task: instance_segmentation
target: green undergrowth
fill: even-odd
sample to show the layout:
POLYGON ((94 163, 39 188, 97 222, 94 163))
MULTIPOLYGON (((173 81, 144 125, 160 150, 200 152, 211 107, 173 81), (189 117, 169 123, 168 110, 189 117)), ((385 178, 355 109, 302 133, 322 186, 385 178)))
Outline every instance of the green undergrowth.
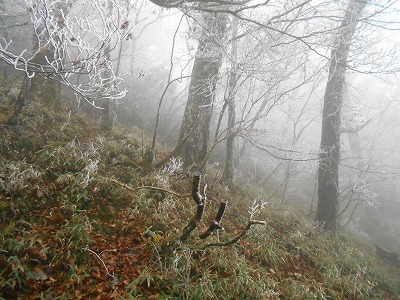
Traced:
POLYGON ((263 202, 263 198, 239 186, 227 188, 219 184, 217 171, 209 169, 204 179, 208 184, 207 193, 209 201, 205 216, 206 223, 214 219, 220 200, 228 201, 228 207, 222 223, 224 230, 202 241, 195 230, 185 243, 180 242, 182 231, 197 209, 192 198, 173 195, 169 191, 182 195, 190 194, 192 178, 189 173, 182 170, 180 160, 174 159, 160 169, 147 174, 142 163, 143 146, 140 138, 130 134, 129 130, 118 128, 111 134, 104 135, 97 132, 98 124, 81 112, 69 120, 64 114, 57 114, 31 103, 30 111, 25 112, 17 126, 0 126, 3 138, 0 145, 0 253, 0 298, 7 299, 399 299, 399 270, 376 257, 372 249, 352 236, 342 233, 334 235, 324 232, 310 220, 285 210, 276 210, 272 204, 263 202), (267 225, 254 225, 240 241, 228 247, 207 247, 208 243, 230 241, 241 233, 250 217, 265 221, 267 225), (153 186, 163 189, 139 188, 144 186, 153 186))

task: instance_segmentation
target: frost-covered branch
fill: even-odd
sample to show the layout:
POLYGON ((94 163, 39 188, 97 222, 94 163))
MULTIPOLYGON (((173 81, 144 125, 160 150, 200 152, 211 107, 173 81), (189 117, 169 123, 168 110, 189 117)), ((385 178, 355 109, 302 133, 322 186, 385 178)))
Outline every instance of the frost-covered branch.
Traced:
POLYGON ((70 88, 89 102, 94 105, 98 99, 114 99, 123 97, 125 92, 120 90, 121 78, 114 73, 112 59, 108 59, 104 50, 108 45, 111 52, 121 40, 126 38, 132 26, 123 26, 125 21, 121 19, 121 8, 116 0, 99 1, 93 0, 71 2, 60 0, 25 0, 26 10, 30 12, 30 22, 33 32, 33 45, 31 49, 26 48, 17 52, 12 38, 0 37, 0 60, 31 77, 39 75, 57 81, 70 88), (106 5, 107 1, 111 2, 112 6, 106 5))

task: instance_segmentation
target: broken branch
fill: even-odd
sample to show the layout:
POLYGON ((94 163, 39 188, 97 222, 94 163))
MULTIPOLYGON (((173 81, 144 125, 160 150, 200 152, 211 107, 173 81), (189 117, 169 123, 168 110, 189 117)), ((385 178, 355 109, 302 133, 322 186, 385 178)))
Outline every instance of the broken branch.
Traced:
MULTIPOLYGON (((196 173, 193 178, 192 193, 192 197, 197 205, 197 209, 195 214, 183 230, 180 240, 184 242, 196 228, 199 230, 199 239, 205 239, 211 235, 215 230, 223 229, 221 225, 222 220, 227 206, 227 202, 221 201, 219 207, 218 211, 215 218, 208 227, 209 228, 204 229, 202 222, 204 212, 207 198, 206 193, 206 185, 204 185, 203 195, 201 195, 200 190, 200 185, 201 177, 200 173, 196 173)), ((251 220, 253 214, 251 214, 250 219, 247 225, 237 236, 230 240, 226 242, 210 243, 205 245, 201 250, 214 246, 229 246, 238 242, 250 229, 254 225, 266 225, 266 221, 251 220)))
POLYGON ((221 202, 219 208, 217 215, 215 219, 210 225, 207 230, 202 233, 199 237, 202 239, 204 239, 211 235, 215 230, 223 229, 220 224, 221 224, 222 219, 226 209, 227 203, 225 202, 221 202))

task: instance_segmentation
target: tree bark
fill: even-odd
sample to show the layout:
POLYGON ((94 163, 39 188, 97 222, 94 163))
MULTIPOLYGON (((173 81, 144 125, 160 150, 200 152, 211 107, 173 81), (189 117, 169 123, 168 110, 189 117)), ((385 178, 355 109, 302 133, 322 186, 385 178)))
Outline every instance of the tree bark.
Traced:
MULTIPOLYGON (((0 89, 1 87, 4 91, 5 90, 8 84, 8 77, 7 66, 2 65, 1 67, 0 74, 0 89)), ((3 17, 1 17, 0 20, 1 23, 3 28, 1 31, 1 34, 4 39, 4 40, 8 41, 9 39, 8 32, 8 28, 7 30, 6 25, 7 25, 3 17)), ((5 12, 6 10, 6 5, 2 2, 4 1, 0 1, 0 11, 5 12)))
POLYGON ((223 176, 223 180, 229 184, 233 181, 234 166, 234 143, 235 137, 234 132, 234 128, 236 120, 235 109, 235 99, 237 79, 238 76, 237 71, 237 51, 238 43, 236 38, 238 31, 238 23, 236 17, 232 23, 232 37, 233 41, 231 55, 231 69, 229 77, 228 89, 228 122, 226 146, 226 153, 225 166, 223 176))
MULTIPOLYGON (((116 100, 112 98, 110 99, 105 99, 102 106, 101 124, 101 128, 102 132, 106 133, 111 131, 113 127, 114 123, 116 107, 116 100)), ((108 43, 104 49, 104 56, 107 63, 111 64, 111 47, 110 45, 111 41, 108 41, 108 43)), ((111 0, 108 0, 108 10, 110 15, 112 14, 113 4, 111 0)), ((111 70, 107 69, 106 77, 110 79, 111 70)), ((122 40, 120 46, 122 49, 122 40)), ((119 61, 117 67, 119 69, 119 61)), ((112 83, 106 83, 110 85, 112 83)), ((117 68, 117 73, 119 71, 117 68)))
POLYGON ((166 8, 178 7, 179 6, 182 4, 183 4, 184 0, 149 0, 149 1, 158 6, 160 6, 166 8))
POLYGON ((343 20, 339 28, 338 37, 332 50, 331 57, 328 80, 324 97, 324 103, 322 115, 322 129, 318 175, 318 201, 316 219, 323 225, 325 229, 335 230, 336 226, 338 207, 339 181, 338 174, 338 168, 340 160, 340 120, 346 69, 347 60, 352 37, 355 32, 359 17, 366 4, 366 1, 354 0, 350 0, 343 20))
POLYGON ((29 92, 30 88, 31 80, 32 79, 27 76, 25 76, 22 82, 21 88, 20 88, 18 96, 15 100, 14 108, 14 112, 13 113, 5 122, 6 125, 16 125, 18 121, 18 118, 26 104, 26 102, 29 96, 29 92))
POLYGON ((188 98, 184 113, 179 140, 180 141, 187 136, 187 141, 181 146, 180 155, 183 160, 185 168, 194 164, 199 165, 206 156, 208 149, 209 131, 211 118, 213 110, 213 103, 215 96, 216 85, 222 60, 222 50, 218 42, 222 40, 225 35, 226 29, 226 17, 221 14, 204 13, 205 19, 205 26, 202 31, 197 50, 191 75, 191 79, 188 98))

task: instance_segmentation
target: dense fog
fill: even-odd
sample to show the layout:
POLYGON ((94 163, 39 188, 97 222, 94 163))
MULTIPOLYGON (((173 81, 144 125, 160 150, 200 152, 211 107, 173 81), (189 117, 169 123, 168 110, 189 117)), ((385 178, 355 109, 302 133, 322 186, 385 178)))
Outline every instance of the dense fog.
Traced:
MULTIPOLYGON (((223 178, 227 161, 226 142, 233 136, 231 159, 233 170, 233 182, 256 190, 272 209, 283 206, 315 219, 318 204, 318 168, 320 160, 324 100, 332 66, 333 56, 340 43, 341 31, 348 1, 247 1, 242 8, 219 3, 203 7, 191 2, 179 7, 164 8, 144 0, 66 1, 63 13, 53 16, 60 21, 58 27, 49 21, 52 42, 32 31, 32 18, 42 19, 44 12, 58 11, 58 1, 50 1, 34 15, 30 1, 2 1, 0 48, 1 75, 11 95, 17 98, 23 75, 36 76, 48 72, 48 77, 62 83, 63 97, 71 112, 82 108, 98 119, 106 101, 117 103, 113 117, 134 132, 144 131, 144 146, 151 148, 153 141, 165 149, 174 149, 182 139, 182 124, 188 100, 191 96, 191 83, 196 57, 219 63, 216 74, 207 84, 212 87, 199 94, 212 100, 199 106, 210 111, 206 155, 208 168, 216 168, 223 178), (57 44, 64 55, 50 57, 42 69, 33 63, 40 50, 57 44), (202 42, 206 44, 200 53, 199 46, 202 42), (103 62, 109 69, 99 67, 103 62), (66 44, 56 41, 69 40, 66 44)), ((369 1, 357 18, 351 39, 344 42, 349 44, 348 57, 336 66, 346 68, 344 84, 341 90, 340 119, 336 134, 340 137, 340 156, 338 171, 338 188, 337 229, 355 232, 369 242, 394 251, 400 251, 400 100, 399 56, 398 47, 400 42, 399 5, 396 1, 369 1)), ((204 67, 201 71, 208 76, 212 73, 204 67)), ((207 119, 205 114, 197 123, 207 119)))

